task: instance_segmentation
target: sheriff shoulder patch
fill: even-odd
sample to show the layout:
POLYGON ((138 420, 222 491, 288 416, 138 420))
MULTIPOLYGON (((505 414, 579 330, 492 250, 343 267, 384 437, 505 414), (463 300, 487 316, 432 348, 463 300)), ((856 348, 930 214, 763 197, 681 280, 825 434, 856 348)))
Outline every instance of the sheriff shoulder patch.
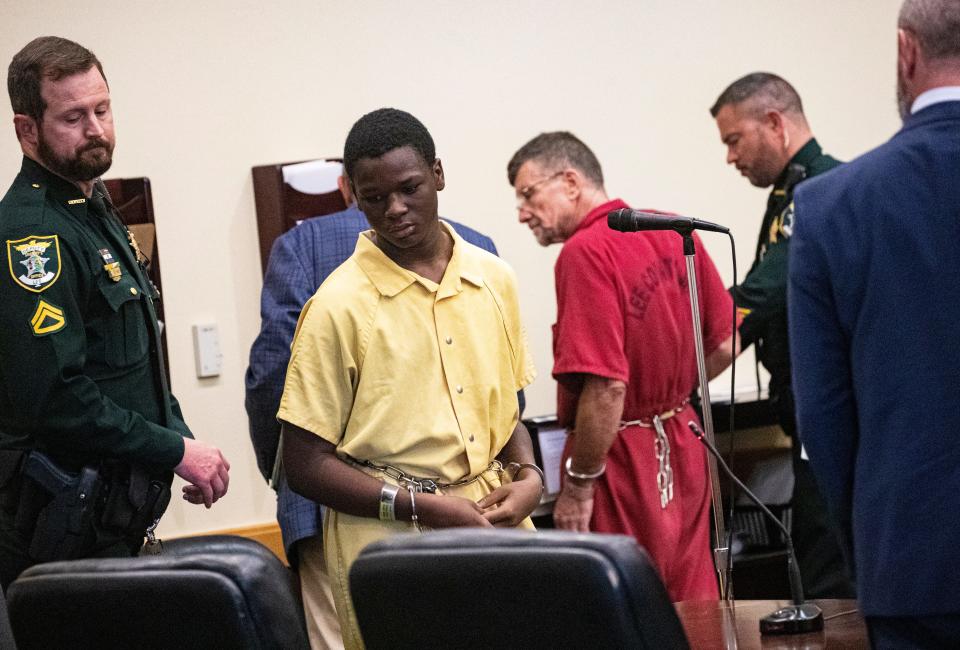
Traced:
POLYGON ((792 236, 794 219, 794 204, 792 201, 786 209, 785 209, 780 218, 780 232, 783 234, 784 238, 788 238, 792 236))
POLYGON ((16 284, 29 291, 39 293, 47 289, 55 283, 59 276, 61 268, 58 235, 40 236, 32 235, 18 240, 6 240, 7 247, 8 265, 11 276, 16 284))
POLYGON ((31 324, 32 330, 35 336, 44 336, 58 331, 66 325, 65 317, 62 309, 42 299, 39 299, 36 310, 31 319, 31 324))

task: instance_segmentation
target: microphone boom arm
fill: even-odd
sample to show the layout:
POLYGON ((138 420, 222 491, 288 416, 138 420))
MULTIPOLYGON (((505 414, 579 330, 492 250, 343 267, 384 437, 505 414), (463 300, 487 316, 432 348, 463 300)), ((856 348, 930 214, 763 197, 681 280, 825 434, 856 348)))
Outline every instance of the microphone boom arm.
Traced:
POLYGON ((782 533, 787 546, 788 556, 788 570, 790 574, 790 581, 791 596, 795 605, 802 605, 804 601, 801 579, 795 557, 794 549, 790 533, 779 518, 774 515, 767 507, 733 472, 714 445, 707 439, 697 423, 692 420, 688 422, 688 426, 694 434, 709 451, 726 473, 743 493, 747 495, 753 503, 759 507, 766 516, 776 524, 782 533))
POLYGON ((815 604, 805 602, 802 584, 791 535, 785 526, 733 472, 726 463, 717 449, 706 437, 696 422, 691 420, 687 425, 693 433, 709 451, 719 465, 749 499, 758 506, 767 517, 776 523, 783 534, 786 542, 788 554, 788 575, 793 605, 781 608, 762 618, 759 625, 761 634, 796 634, 822 630, 824 624, 822 610, 815 604))

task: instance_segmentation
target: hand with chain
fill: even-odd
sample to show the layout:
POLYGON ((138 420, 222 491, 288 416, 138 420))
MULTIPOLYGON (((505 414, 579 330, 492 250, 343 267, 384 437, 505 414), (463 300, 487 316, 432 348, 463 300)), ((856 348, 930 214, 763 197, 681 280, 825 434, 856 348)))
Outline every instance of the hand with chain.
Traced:
POLYGON ((537 508, 540 503, 545 486, 545 479, 541 469, 534 464, 533 447, 529 432, 519 419, 510 438, 496 458, 503 467, 501 471, 502 485, 478 501, 478 506, 484 510, 484 516, 488 522, 497 527, 516 527, 537 508))
MULTIPOLYGON (((377 518, 380 514, 380 499, 385 481, 369 475, 338 457, 335 445, 308 431, 288 422, 282 422, 283 450, 282 462, 291 488, 309 499, 325 505, 339 512, 356 516, 377 518)), ((414 499, 419 524, 426 528, 441 528, 470 526, 491 527, 479 505, 471 500, 458 496, 416 491, 414 499)), ((400 481, 394 501, 394 509, 391 517, 401 521, 411 521, 414 507, 404 482, 400 481)), ((395 467, 391 469, 386 475, 396 477, 395 467)))
POLYGON ((416 493, 416 503, 420 521, 423 526, 429 528, 474 527, 491 527, 491 523, 484 517, 481 506, 468 499, 451 495, 416 493))
POLYGON ((484 510, 484 516, 488 522, 497 527, 515 527, 534 511, 539 504, 544 488, 542 475, 538 470, 531 469, 533 465, 517 466, 510 481, 505 483, 478 501, 478 506, 484 510))

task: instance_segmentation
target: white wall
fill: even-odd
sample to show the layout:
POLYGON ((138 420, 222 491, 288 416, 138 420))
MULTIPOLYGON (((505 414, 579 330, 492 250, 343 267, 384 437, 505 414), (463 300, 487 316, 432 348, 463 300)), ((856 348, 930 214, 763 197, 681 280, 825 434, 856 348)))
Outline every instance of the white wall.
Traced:
MULTIPOLYGON (((243 408, 243 376, 249 347, 258 330, 259 264, 250 168, 254 165, 340 154, 347 129, 363 113, 388 104, 411 111, 432 130, 449 182, 441 197, 441 212, 491 235, 521 278, 524 313, 540 377, 528 392, 528 415, 554 412, 554 385, 550 377, 550 326, 555 316, 552 267, 558 249, 541 249, 515 218, 513 193, 505 178, 505 162, 524 141, 544 130, 571 129, 594 149, 604 166, 608 192, 640 207, 659 207, 731 225, 736 236, 741 277, 751 261, 766 195, 724 165, 724 152, 707 109, 727 83, 747 72, 770 69, 798 87, 813 129, 828 152, 850 159, 888 138, 898 126, 894 102, 895 21, 899 0, 715 1, 624 0, 595 2, 498 0, 470 3, 448 0, 335 2, 314 0, 126 1, 16 3, 4 0, 0 28, 0 60, 4 65, 33 36, 57 33, 92 48, 102 60, 112 89, 119 140, 110 176, 148 176, 152 179, 161 247, 173 386, 194 432, 224 449, 233 466, 230 494, 210 511, 175 502, 164 521, 163 533, 171 535, 264 522, 273 518, 274 501, 255 469, 243 408), (225 361, 221 377, 202 381, 195 377, 190 325, 206 321, 219 324, 225 361)), ((0 179, 11 179, 19 167, 19 152, 11 122, 0 135, 0 179)), ((707 235, 707 245, 728 283, 733 277, 725 238, 707 235)), ((742 358, 738 386, 751 384, 752 362, 742 358)))

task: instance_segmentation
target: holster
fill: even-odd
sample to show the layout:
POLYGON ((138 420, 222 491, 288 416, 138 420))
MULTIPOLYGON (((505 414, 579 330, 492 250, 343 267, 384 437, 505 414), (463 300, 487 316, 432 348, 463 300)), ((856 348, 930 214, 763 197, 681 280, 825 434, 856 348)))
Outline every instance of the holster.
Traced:
POLYGON ((163 515, 170 499, 169 483, 152 478, 144 469, 115 461, 102 461, 98 467, 86 465, 77 473, 67 472, 42 452, 32 451, 23 455, 16 509, 16 527, 30 542, 29 554, 38 561, 64 560, 87 556, 98 548, 120 541, 143 537, 147 528, 163 515))
POLYGON ((17 527, 28 531, 32 515, 36 512, 29 552, 31 557, 40 562, 56 560, 73 559, 88 554, 96 543, 95 519, 100 493, 102 487, 97 470, 91 466, 84 466, 78 474, 67 473, 43 453, 33 451, 27 454, 23 463, 20 502, 17 513, 17 527))
POLYGON ((142 468, 115 461, 106 461, 101 464, 101 473, 106 489, 101 520, 103 527, 129 537, 143 537, 147 528, 162 516, 170 500, 171 495, 169 483, 151 477, 149 473, 142 468))

